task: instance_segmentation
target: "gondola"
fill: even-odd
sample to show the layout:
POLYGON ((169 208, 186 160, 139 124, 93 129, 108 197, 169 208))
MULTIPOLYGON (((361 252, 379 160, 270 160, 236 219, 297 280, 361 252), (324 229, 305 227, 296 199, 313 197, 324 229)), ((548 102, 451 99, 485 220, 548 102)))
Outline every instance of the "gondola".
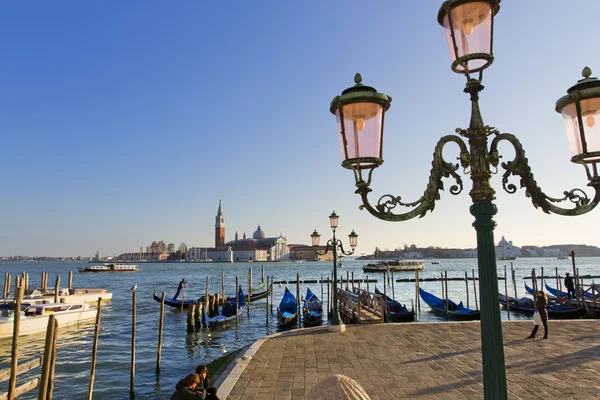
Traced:
POLYGON ((304 299, 303 311, 304 325, 307 326, 321 325, 323 316, 322 315, 323 310, 321 302, 317 296, 313 294, 309 287, 307 289, 307 293, 304 299))
MULTIPOLYGON (((583 306, 578 306, 558 304, 551 302, 550 304, 546 307, 549 319, 578 319, 586 316, 586 312, 583 306)), ((510 305, 510 311, 515 311, 530 315, 532 315, 535 311, 533 299, 527 298, 516 299, 509 296, 508 301, 510 305)), ((507 308, 507 298, 504 294, 499 294, 499 303, 505 308, 507 308)))
POLYGON ((219 311, 219 314, 215 316, 208 319, 209 326, 218 326, 235 320, 237 315, 239 318, 243 313, 245 306, 245 297, 241 286, 240 284, 238 292, 238 303, 237 314, 236 311, 236 301, 235 297, 231 298, 228 298, 226 302, 222 305, 219 311))
MULTIPOLYGON (((176 308, 188 308, 188 306, 195 304, 198 302, 203 302, 204 300, 204 296, 202 296, 196 300, 190 299, 184 299, 183 297, 183 307, 182 304, 182 299, 175 300, 171 298, 167 297, 165 297, 165 305, 176 308)), ((155 290, 153 296, 153 297, 156 301, 160 303, 162 298, 157 295, 156 291, 155 290)))
MULTIPOLYGON (((530 287, 525 283, 525 288, 528 294, 533 295, 534 295, 534 289, 530 287)), ((547 295, 548 299, 550 300, 554 300, 557 298, 553 295, 547 295)))
MULTIPOLYGON (((559 290, 549 286, 550 285, 545 284, 546 290, 550 293, 556 297, 559 297, 559 290)), ((569 294, 566 292, 560 291, 560 293, 562 297, 562 299, 569 299, 569 294)), ((586 292, 588 293, 583 293, 584 297, 587 299, 591 299, 593 298, 592 293, 586 292)))
MULTIPOLYGON (((414 310, 409 310, 403 305, 399 302, 390 298, 389 296, 386 296, 387 300, 386 318, 386 322, 411 322, 415 320, 414 310)), ((375 293, 383 296, 383 294, 375 287, 375 293)))
MULTIPOLYGON (((176 308, 182 308, 182 299, 177 300, 167 297, 165 297, 165 305, 176 308)), ((268 295, 268 290, 264 290, 257 293, 252 293, 250 298, 250 302, 266 298, 268 295)), ((204 302, 204 296, 200 296, 197 300, 189 299, 183 299, 183 307, 184 309, 191 305, 195 304, 198 302, 204 302)), ((161 303, 161 297, 157 295, 156 291, 154 291, 153 297, 157 302, 161 303)), ((264 286, 264 282, 253 289, 253 291, 262 289, 264 286)), ((235 297, 229 297, 224 300, 228 302, 232 300, 235 302, 235 297)))
POLYGON ((277 309, 278 318, 278 322, 280 326, 284 327, 289 325, 293 323, 297 320, 298 310, 298 306, 297 301, 294 295, 293 295, 286 286, 284 295, 277 309))
MULTIPOLYGON (((478 320, 480 319, 480 310, 474 310, 464 307, 462 301, 458 304, 448 300, 448 319, 451 319, 463 321, 478 320)), ((446 300, 439 298, 428 292, 420 288, 420 296, 430 307, 433 312, 439 315, 446 316, 446 300)))

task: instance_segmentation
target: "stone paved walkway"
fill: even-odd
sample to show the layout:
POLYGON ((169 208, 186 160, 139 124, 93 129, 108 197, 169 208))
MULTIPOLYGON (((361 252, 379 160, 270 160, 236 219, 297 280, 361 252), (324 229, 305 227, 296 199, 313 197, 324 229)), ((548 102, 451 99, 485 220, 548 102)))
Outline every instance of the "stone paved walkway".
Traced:
MULTIPOLYGON (((220 398, 251 400, 290 400, 301 399, 321 380, 335 374, 344 374, 356 380, 373 399, 483 399, 483 394, 479 322, 471 323, 434 323, 363 325, 348 326, 345 333, 332 333, 323 328, 293 331, 258 341, 243 359, 238 359, 235 369, 219 388, 220 398)), ((525 340, 532 328, 532 321, 504 322, 503 328, 509 399, 596 399, 600 391, 600 320, 549 321, 550 339, 525 340)))

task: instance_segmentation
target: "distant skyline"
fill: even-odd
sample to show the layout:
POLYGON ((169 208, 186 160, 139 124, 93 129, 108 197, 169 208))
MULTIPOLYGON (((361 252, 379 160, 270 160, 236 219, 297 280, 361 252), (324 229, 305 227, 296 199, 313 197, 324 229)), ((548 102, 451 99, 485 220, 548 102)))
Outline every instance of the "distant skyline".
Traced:
MULTIPOLYGON (((427 184, 434 147, 439 138, 469 124, 470 101, 463 91, 465 77, 453 73, 445 36, 436 19, 441 1, 407 3, 387 0, 368 5, 357 1, 236 3, 234 8, 215 2, 108 1, 82 2, 3 3, 0 81, 0 131, 2 135, 0 222, 0 256, 93 256, 99 248, 105 256, 135 251, 157 239, 190 246, 213 246, 215 213, 222 198, 228 241, 238 232, 251 234, 259 224, 268 236, 283 234, 290 243, 309 243, 313 229, 330 238, 328 215, 334 210, 340 215, 338 236, 346 243, 352 228, 359 234, 357 254, 407 245, 473 248, 477 242, 469 211, 471 180, 463 174, 464 190, 458 197, 443 191, 434 211, 423 218, 400 223, 383 222, 360 210, 352 172, 342 168, 335 119, 329 112, 330 101, 353 83, 354 73, 361 72, 364 83, 394 98, 386 117, 382 166, 374 172, 371 201, 388 192, 413 202, 421 196, 427 184)), ((480 104, 485 124, 516 135, 522 143, 539 186, 551 197, 562 197, 563 191, 587 186, 584 168, 572 162, 562 117, 554 111, 555 102, 580 78, 584 65, 600 76, 600 57, 592 40, 600 34, 597 18, 600 2, 591 0, 552 5, 542 0, 520 1, 503 0, 495 23, 494 64, 485 71, 480 104)), ((500 174, 492 176, 492 186, 497 190, 496 243, 503 235, 517 245, 585 244, 599 247, 600 208, 578 218, 549 215, 533 208, 523 189, 512 195, 503 192, 500 174)), ((449 162, 459 155, 450 145, 443 153, 449 162)), ((509 161, 513 153, 508 147, 501 147, 502 161, 509 161)))

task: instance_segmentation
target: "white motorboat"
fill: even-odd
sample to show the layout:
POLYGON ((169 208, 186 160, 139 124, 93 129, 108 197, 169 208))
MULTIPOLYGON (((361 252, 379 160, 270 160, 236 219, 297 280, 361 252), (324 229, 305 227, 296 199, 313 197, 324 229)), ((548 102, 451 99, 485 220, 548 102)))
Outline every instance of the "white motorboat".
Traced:
POLYGON ((78 268, 79 272, 135 272, 139 271, 139 267, 137 265, 108 263, 101 265, 96 265, 88 267, 82 268, 78 268))
MULTIPOLYGON (((98 310, 94 308, 90 308, 88 304, 74 304, 55 303, 51 304, 43 304, 23 306, 21 312, 19 330, 19 336, 29 335, 46 331, 49 315, 55 315, 57 321, 60 328, 76 324, 81 321, 94 319, 98 310)), ((14 304, 5 304, 0 306, 0 339, 12 337, 14 325, 14 304)))
POLYGON ((368 264, 362 267, 364 272, 395 272, 418 271, 422 271, 425 267, 423 260, 414 260, 398 260, 380 261, 374 264, 368 264))

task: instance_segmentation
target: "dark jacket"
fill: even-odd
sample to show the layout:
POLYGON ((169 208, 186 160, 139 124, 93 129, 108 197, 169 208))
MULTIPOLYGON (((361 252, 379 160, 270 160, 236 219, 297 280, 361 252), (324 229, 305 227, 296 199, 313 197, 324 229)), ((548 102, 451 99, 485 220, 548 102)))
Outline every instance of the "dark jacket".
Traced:
POLYGON ((572 277, 570 276, 566 276, 564 279, 564 284, 567 289, 573 289, 574 287, 574 282, 572 277))
POLYGON ((176 390, 171 396, 170 400, 204 400, 206 397, 206 391, 198 385, 194 390, 185 385, 180 379, 176 386, 176 390))
POLYGON ((541 318, 544 322, 548 320, 548 316, 546 306, 547 306, 547 302, 544 296, 538 295, 536 305, 536 309, 539 313, 541 318))

